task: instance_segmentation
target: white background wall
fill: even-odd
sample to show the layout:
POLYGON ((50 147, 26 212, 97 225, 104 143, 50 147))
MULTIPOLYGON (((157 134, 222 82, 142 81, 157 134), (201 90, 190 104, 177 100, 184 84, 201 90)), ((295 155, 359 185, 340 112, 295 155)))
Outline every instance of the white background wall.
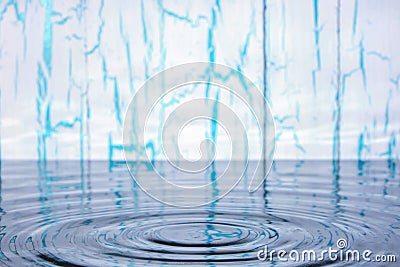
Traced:
POLYGON ((267 95, 274 113, 277 127, 277 158, 328 159, 338 157, 349 159, 399 158, 400 110, 400 51, 398 42, 400 34, 400 2, 395 0, 319 0, 211 1, 56 1, 45 0, 21 1, 17 0, 0 3, 0 79, 1 101, 1 159, 121 159, 122 125, 126 108, 133 94, 148 77, 170 66, 193 61, 215 61, 241 70, 262 89, 266 85, 267 95))

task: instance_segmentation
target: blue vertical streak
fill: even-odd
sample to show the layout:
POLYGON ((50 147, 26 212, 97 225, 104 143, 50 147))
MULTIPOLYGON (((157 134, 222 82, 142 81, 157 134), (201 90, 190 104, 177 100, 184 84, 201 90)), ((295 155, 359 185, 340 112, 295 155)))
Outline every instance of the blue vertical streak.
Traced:
MULTIPOLYGON (((215 221, 215 210, 219 201, 217 197, 219 194, 219 190, 217 184, 218 180, 217 173, 214 161, 211 166, 210 180, 213 186, 212 191, 213 189, 212 193, 213 199, 217 199, 211 203, 209 209, 208 208, 209 213, 207 222, 211 222, 215 221)), ((212 223, 208 224, 207 225, 207 230, 205 230, 205 234, 207 237, 207 242, 208 244, 212 244, 215 239, 214 235, 215 232, 214 227, 212 223)), ((213 248, 210 248, 210 251, 215 251, 215 248, 211 247, 213 248)))
POLYGON ((116 114, 116 118, 119 125, 122 126, 122 118, 120 104, 119 95, 119 91, 118 82, 116 77, 113 78, 114 84, 114 105, 116 114))
POLYGON ((37 83, 38 92, 38 96, 36 99, 37 121, 38 124, 40 128, 37 133, 38 133, 38 144, 37 148, 38 156, 38 160, 41 161, 46 162, 47 157, 46 148, 46 139, 44 130, 45 126, 42 119, 42 111, 47 95, 47 80, 43 72, 42 68, 40 64, 38 64, 38 74, 36 83, 37 83))
POLYGON ((103 89, 106 90, 107 86, 108 72, 107 65, 105 57, 101 51, 100 45, 101 46, 102 37, 105 25, 105 20, 103 16, 104 4, 104 0, 101 0, 98 12, 98 17, 100 21, 100 25, 99 25, 97 33, 96 42, 91 49, 87 50, 87 48, 85 48, 86 52, 85 53, 85 58, 91 55, 97 51, 99 51, 98 53, 100 57, 102 62, 103 82, 103 89))
POLYGON ((368 128, 366 126, 363 133, 361 133, 358 139, 358 150, 357 154, 358 158, 358 165, 360 170, 366 157, 366 152, 370 152, 370 146, 369 146, 367 141, 368 141, 370 137, 368 132, 368 128))
MULTIPOLYGON (((161 16, 159 24, 159 38, 160 56, 160 66, 161 70, 164 70, 165 68, 166 54, 166 50, 164 44, 165 44, 164 40, 165 24, 165 14, 167 14, 163 11, 161 14, 161 16)), ((159 3, 162 7, 161 1, 159 1, 159 3)))
POLYGON ((42 0, 42 4, 46 7, 45 18, 44 32, 43 41, 43 59, 49 73, 51 73, 52 68, 51 63, 52 57, 52 53, 53 31, 53 22, 52 24, 51 18, 53 10, 53 1, 51 0, 42 0))
POLYGON ((106 59, 104 55, 101 55, 102 63, 103 79, 103 87, 105 91, 107 87, 108 72, 106 59))
MULTIPOLYGON (((211 129, 210 129, 212 140, 214 143, 215 144, 217 143, 218 127, 218 122, 217 124, 218 118, 218 107, 219 97, 220 91, 218 90, 216 94, 216 97, 213 108, 213 117, 212 115, 213 120, 211 122, 211 129)), ((215 146, 213 146, 213 152, 212 150, 213 156, 215 153, 215 146)))
POLYGON ((399 155, 394 155, 394 153, 396 150, 396 133, 394 132, 393 131, 388 141, 387 151, 381 154, 381 156, 387 155, 387 160, 390 165, 391 165, 392 161, 397 160, 398 160, 397 156, 399 155))
POLYGON ((340 30, 341 24, 341 0, 337 0, 337 12, 336 31, 337 47, 336 54, 337 52, 336 73, 336 85, 337 87, 335 99, 336 107, 335 113, 336 119, 334 128, 333 141, 333 158, 332 156, 333 164, 333 174, 338 175, 340 171, 340 159, 341 155, 340 151, 341 145, 340 135, 341 115, 342 96, 342 92, 345 88, 341 88, 342 84, 341 69, 341 34, 340 30))
MULTIPOLYGON (((245 92, 249 99, 249 103, 252 107, 253 103, 253 96, 249 90, 248 85, 243 77, 241 75, 240 80, 240 81, 245 91, 245 92)), ((237 71, 241 73, 242 73, 242 70, 239 64, 237 67, 237 71)))
POLYGON ((45 118, 45 136, 46 138, 50 137, 52 133, 51 120, 51 102, 49 102, 46 107, 45 118))
MULTIPOLYGON (((267 24, 267 5, 266 0, 263 0, 263 4, 262 21, 263 25, 262 29, 263 33, 263 40, 262 45, 263 45, 262 49, 263 53, 263 64, 262 68, 263 74, 263 86, 262 90, 263 92, 263 96, 265 99, 269 99, 269 97, 267 91, 267 71, 268 73, 267 64, 267 30, 266 32, 267 24)), ((263 177, 267 176, 266 170, 267 172, 267 149, 265 139, 264 139, 262 143, 263 147, 262 146, 263 170, 263 177)), ((265 111, 267 110, 267 106, 266 101, 263 101, 263 125, 262 134, 264 138, 267 134, 267 114, 265 111)), ((266 188, 266 179, 264 179, 264 188, 266 188)))
MULTIPOLYGON (((164 35, 165 33, 165 14, 169 15, 168 11, 167 11, 163 8, 162 1, 159 1, 159 4, 162 10, 161 15, 161 17, 159 23, 159 47, 160 59, 160 63, 159 67, 164 71, 165 67, 167 51, 165 47, 164 35)), ((158 136, 157 140, 158 144, 162 144, 162 135, 163 127, 159 124, 158 131, 158 136)), ((165 117, 165 109, 161 107, 160 116, 159 114, 160 121, 163 121, 165 117)))
POLYGON ((337 47, 336 54, 337 52, 336 65, 336 84, 337 88, 336 93, 336 109, 333 114, 336 114, 336 119, 334 128, 333 143, 333 155, 332 159, 333 167, 333 180, 332 182, 333 186, 333 190, 332 192, 335 197, 335 215, 340 213, 342 211, 340 203, 342 198, 340 194, 341 187, 340 184, 340 171, 341 149, 341 112, 343 95, 341 91, 345 89, 341 89, 342 84, 341 79, 342 79, 341 66, 341 0, 337 0, 336 15, 336 35, 337 47))
MULTIPOLYGON (((209 62, 215 62, 215 51, 214 36, 214 32, 216 25, 216 13, 214 5, 211 10, 211 20, 209 23, 208 33, 207 38, 207 44, 208 58, 209 62)), ((209 94, 210 85, 208 83, 206 89, 205 93, 205 97, 208 98, 209 94)))
POLYGON ((396 88, 397 91, 399 91, 400 86, 399 88, 400 80, 400 75, 398 75, 394 78, 390 78, 390 82, 394 84, 396 88))
POLYGON ((358 166, 359 170, 361 170, 363 165, 363 152, 366 147, 365 142, 364 132, 359 135, 358 146, 358 166))
MULTIPOLYGON (((101 42, 101 41, 103 30, 105 25, 105 21, 103 15, 104 4, 104 0, 102 0, 99 9, 98 16, 101 22, 98 33, 97 38, 99 45, 101 42)), ((104 91, 107 87, 107 82, 108 72, 106 60, 104 55, 103 55, 100 50, 100 54, 102 61, 103 80, 104 91)))
POLYGON ((148 69, 148 60, 152 59, 151 58, 152 50, 152 43, 149 43, 148 39, 147 26, 145 19, 144 0, 142 0, 141 3, 141 19, 143 35, 143 39, 145 47, 147 47, 147 55, 145 54, 143 58, 143 61, 145 70, 144 71, 146 80, 149 76, 148 69))
POLYGON ((314 0, 314 30, 315 40, 316 52, 317 68, 312 71, 312 77, 314 96, 317 92, 316 87, 316 73, 320 71, 321 70, 321 66, 320 47, 320 40, 319 33, 320 35, 319 22, 319 0, 314 0))
MULTIPOLYGON (((85 138, 86 136, 87 157, 90 158, 90 129, 89 125, 90 117, 89 92, 89 86, 87 81, 88 79, 88 56, 85 52, 84 56, 85 78, 84 86, 85 86, 84 90, 81 94, 80 122, 80 156, 81 178, 82 192, 85 193, 84 180, 84 160, 85 156, 84 151, 85 138)), ((87 51, 87 20, 86 18, 87 0, 81 0, 82 10, 82 14, 84 18, 84 36, 85 34, 84 43, 84 51, 87 51)))
POLYGON ((36 82, 38 90, 38 95, 36 99, 37 122, 39 126, 37 133, 38 137, 38 144, 37 149, 38 157, 38 161, 45 164, 47 160, 47 139, 57 132, 59 128, 74 128, 77 123, 82 124, 82 117, 75 117, 72 122, 66 121, 60 121, 53 125, 51 119, 51 102, 48 98, 48 89, 47 78, 40 63, 38 63, 38 70, 36 82))
POLYGON ((114 144, 112 140, 112 136, 111 132, 109 132, 108 139, 108 146, 109 150, 108 153, 108 157, 110 165, 109 167, 112 167, 112 165, 114 150, 117 151, 122 151, 125 149, 130 149, 131 152, 134 148, 132 147, 127 148, 120 144, 114 144))
POLYGON ((111 162, 113 158, 113 143, 112 139, 111 132, 109 132, 108 139, 108 145, 109 151, 108 156, 109 162, 111 162))
POLYGON ((367 90, 366 73, 365 69, 364 58, 365 51, 363 43, 363 39, 360 40, 359 49, 359 65, 362 75, 363 82, 363 86, 365 91, 367 90))
POLYGON ((147 28, 145 18, 144 1, 145 0, 142 0, 141 3, 141 19, 143 35, 143 40, 146 45, 148 41, 147 28))
POLYGON ((295 117, 298 123, 300 123, 300 106, 298 102, 296 102, 295 111, 295 117))
MULTIPOLYGON (((342 74, 341 83, 341 96, 343 97, 346 91, 346 83, 347 79, 351 77, 352 75, 358 71, 358 69, 354 69, 346 73, 344 73, 342 74)), ((339 105, 342 106, 342 105, 343 104, 339 105)))
MULTIPOLYGON (((270 42, 269 44, 270 36, 270 31, 267 31, 267 30, 269 26, 269 22, 267 14, 268 10, 267 4, 266 1, 268 0, 263 0, 263 14, 262 12, 263 26, 262 30, 263 32, 263 39, 262 43, 263 47, 263 67, 262 65, 263 73, 263 89, 262 87, 264 97, 265 97, 270 105, 273 106, 273 104, 271 100, 271 89, 270 91, 268 87, 269 85, 269 78, 270 80, 268 65, 268 52, 266 51, 270 51, 270 42)), ((285 27, 285 23, 283 26, 285 27)))
POLYGON ((389 117, 390 105, 390 101, 392 97, 392 90, 390 90, 388 98, 386 104, 385 115, 384 132, 385 136, 387 133, 387 131, 389 123, 389 117))
MULTIPOLYGON (((281 45, 281 49, 282 51, 286 51, 286 8, 285 1, 281 1, 282 3, 282 8, 281 6, 282 12, 282 34, 281 45)), ((285 54, 286 56, 286 53, 285 54)))
POLYGON ((134 92, 133 79, 133 73, 132 64, 130 48, 130 44, 129 40, 126 40, 125 44, 127 59, 128 64, 129 78, 129 82, 130 92, 132 93, 134 92))
POLYGON ((214 6, 211 11, 211 19, 210 26, 208 30, 208 35, 207 44, 209 56, 209 62, 215 62, 215 53, 214 36, 214 32, 216 25, 216 12, 214 6))
MULTIPOLYGON (((23 31, 23 56, 24 60, 26 59, 27 45, 26 27, 26 14, 28 11, 28 3, 30 3, 30 1, 25 0, 25 13, 19 13, 16 8, 15 11, 17 15, 17 20, 22 22, 23 26, 22 33, 23 31)), ((18 7, 17 3, 15 3, 16 7, 18 7)))
POLYGON ((301 151, 302 151, 305 155, 306 151, 302 145, 301 146, 300 141, 297 134, 294 129, 293 127, 292 131, 293 129, 293 138, 295 142, 295 146, 301 151))
POLYGON ((396 137, 395 133, 392 133, 392 134, 388 143, 388 161, 390 161, 394 160, 397 155, 393 155, 393 151, 395 151, 396 143, 396 137))
POLYGON ((153 165, 154 163, 154 162, 158 153, 156 147, 155 142, 151 141, 150 141, 145 144, 145 149, 146 151, 149 150, 151 151, 151 155, 150 157, 153 165))
MULTIPOLYGON (((84 100, 86 93, 81 92, 80 103, 80 122, 81 122, 79 127, 80 153, 80 159, 81 169, 83 169, 84 150, 84 110, 85 102, 84 100)), ((81 173, 82 175, 82 172, 81 173)))
POLYGON ((353 23, 352 28, 352 33, 353 39, 356 33, 357 26, 358 12, 358 0, 355 0, 354 5, 353 23))

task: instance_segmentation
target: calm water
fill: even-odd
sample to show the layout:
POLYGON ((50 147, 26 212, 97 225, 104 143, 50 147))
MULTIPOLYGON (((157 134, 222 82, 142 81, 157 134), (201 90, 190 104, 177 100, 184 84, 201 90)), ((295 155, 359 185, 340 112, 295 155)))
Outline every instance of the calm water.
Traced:
MULTIPOLYGON (((182 209, 165 206, 153 200, 142 192, 132 181, 124 163, 111 165, 107 162, 50 162, 45 166, 32 162, 2 162, 1 182, 0 263, 6 266, 172 266, 189 263, 201 266, 239 265, 252 266, 300 266, 300 262, 258 261, 257 252, 267 246, 271 249, 299 250, 312 249, 318 252, 336 245, 336 240, 344 238, 348 243, 345 249, 370 250, 375 254, 397 254, 397 263, 376 264, 361 262, 351 264, 367 266, 398 266, 400 259, 400 174, 395 162, 372 162, 361 164, 357 162, 340 162, 340 174, 334 175, 331 161, 309 161, 303 162, 285 161, 277 162, 263 187, 251 196, 246 190, 247 179, 225 198, 207 206, 193 209, 182 209)), ((313 266, 330 265, 335 266, 351 265, 345 262, 326 259, 313 266)), ((189 198, 194 196, 176 196, 189 198)))

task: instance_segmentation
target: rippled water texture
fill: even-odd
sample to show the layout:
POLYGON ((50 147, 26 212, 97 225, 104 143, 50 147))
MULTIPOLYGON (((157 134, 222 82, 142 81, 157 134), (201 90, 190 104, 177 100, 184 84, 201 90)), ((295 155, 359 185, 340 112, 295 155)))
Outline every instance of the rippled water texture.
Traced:
MULTIPOLYGON (((232 192, 223 199, 204 207, 192 209, 182 209, 165 206, 145 195, 132 181, 124 163, 111 165, 107 162, 50 162, 45 166, 30 162, 3 162, 1 180, 1 242, 0 261, 2 265, 19 266, 147 266, 174 265, 191 263, 198 266, 267 265, 299 266, 299 262, 262 262, 257 259, 257 251, 267 245, 271 250, 312 249, 319 251, 335 245, 339 237, 348 240, 348 248, 363 250, 370 249, 376 254, 399 254, 400 242, 400 174, 394 162, 372 162, 363 164, 356 162, 340 162, 340 174, 334 175, 331 161, 309 161, 305 162, 277 161, 264 187, 251 195, 246 190, 247 178, 232 192)), ((342 266, 345 262, 327 260, 314 265, 328 264, 342 266)), ((354 265, 368 265, 372 263, 359 262, 354 265)), ((395 266, 399 263, 393 263, 386 266, 395 266)), ((190 198, 195 196, 176 196, 190 198)))

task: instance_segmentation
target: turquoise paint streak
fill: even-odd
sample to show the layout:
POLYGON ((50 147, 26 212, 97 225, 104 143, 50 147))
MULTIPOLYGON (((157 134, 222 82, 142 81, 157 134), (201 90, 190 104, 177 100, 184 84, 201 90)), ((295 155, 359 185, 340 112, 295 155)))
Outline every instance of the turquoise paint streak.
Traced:
POLYGON ((114 103, 115 113, 115 117, 120 127, 122 127, 122 114, 120 104, 119 89, 118 82, 117 78, 114 77, 113 79, 114 87, 114 103))
POLYGON ((385 114, 384 132, 385 136, 387 133, 387 132, 389 124, 390 108, 390 101, 392 97, 392 91, 391 89, 386 103, 385 114))
POLYGON ((317 88, 316 79, 317 73, 321 71, 321 66, 320 45, 320 32, 322 29, 320 25, 319 24, 319 0, 314 0, 314 29, 316 56, 317 65, 315 69, 312 72, 312 79, 314 96, 317 92, 317 88))
POLYGON ((342 80, 341 59, 341 33, 340 29, 341 21, 341 0, 337 0, 336 11, 336 39, 337 43, 336 52, 336 85, 332 80, 333 87, 336 88, 335 101, 335 106, 333 111, 334 129, 333 136, 332 159, 332 167, 333 165, 332 174, 339 178, 341 152, 340 148, 341 144, 340 136, 341 126, 341 120, 343 88, 342 80))
POLYGON ((352 33, 353 39, 356 34, 357 29, 358 13, 358 0, 355 0, 354 3, 354 11, 353 18, 352 33))
POLYGON ((41 128, 38 131, 38 146, 37 148, 39 161, 47 161, 47 140, 49 139, 57 133, 63 128, 74 128, 76 124, 82 124, 82 117, 75 117, 72 121, 62 120, 52 124, 51 113, 51 109, 52 103, 48 96, 48 90, 47 79, 44 74, 42 68, 40 64, 38 64, 38 77, 37 82, 38 92, 38 96, 36 100, 37 122, 41 128))
POLYGON ((52 57, 53 35, 53 25, 52 21, 53 5, 53 1, 51 0, 42 0, 42 5, 46 7, 45 16, 44 34, 43 39, 43 59, 49 73, 51 73, 52 69, 52 57))
MULTIPOLYGON (((36 85, 37 89, 36 97, 37 143, 37 155, 40 160, 47 160, 48 139, 54 138, 57 143, 57 134, 68 128, 80 127, 80 158, 84 157, 84 139, 90 139, 88 128, 91 112, 86 84, 78 84, 74 77, 74 67, 82 62, 74 62, 72 50, 68 48, 68 63, 65 67, 69 82, 66 102, 69 112, 72 105, 71 93, 75 87, 81 95, 79 115, 73 114, 73 119, 53 121, 54 104, 52 100, 52 91, 49 87, 49 80, 53 78, 53 67, 58 63, 53 53, 54 31, 62 27, 68 27, 76 17, 85 27, 84 17, 87 12, 96 12, 99 19, 95 43, 89 47, 84 46, 85 65, 88 57, 100 57, 103 87, 107 91, 107 84, 111 83, 115 115, 114 119, 121 128, 123 117, 122 89, 118 85, 121 77, 110 74, 111 66, 104 42, 106 19, 105 0, 100 0, 99 10, 87 10, 86 1, 81 1, 75 6, 69 9, 67 14, 54 10, 53 0, 41 0, 41 4, 44 12, 43 23, 38 30, 43 31, 43 39, 41 45, 42 55, 38 62, 34 62, 37 67, 36 85)), ((164 45, 170 34, 165 28, 165 18, 173 18, 176 23, 185 23, 196 29, 201 26, 202 22, 207 23, 206 34, 200 38, 206 46, 206 58, 210 61, 217 61, 219 47, 216 41, 216 29, 224 22, 220 18, 223 12, 220 1, 213 2, 208 12, 192 17, 186 14, 180 14, 174 10, 165 8, 163 0, 157 1, 158 11, 153 11, 146 8, 147 1, 142 0, 140 4, 140 17, 142 33, 139 41, 131 36, 122 14, 118 17, 120 34, 125 52, 126 68, 128 72, 130 93, 134 92, 135 77, 133 71, 136 57, 141 56, 146 79, 155 72, 165 69, 168 64, 166 57, 169 48, 164 45), (146 52, 142 55, 134 54, 133 45, 135 41, 144 43, 146 52), (159 42, 160 59, 155 63, 154 42, 159 42), (157 14, 159 21, 153 25, 146 14, 157 14), (158 36, 151 35, 155 27, 160 31, 158 36)), ((357 67, 341 74, 340 52, 341 40, 340 18, 341 14, 341 1, 337 0, 338 30, 338 79, 331 84, 338 90, 335 97, 336 106, 332 112, 332 118, 334 122, 332 156, 335 161, 340 159, 341 130, 343 101, 347 96, 349 78, 357 73, 361 75, 363 88, 371 104, 371 90, 367 71, 369 67, 367 57, 374 57, 387 63, 390 69, 390 88, 382 88, 390 91, 386 99, 382 101, 385 106, 383 136, 387 138, 387 151, 380 153, 382 157, 395 158, 398 154, 396 146, 398 132, 390 124, 398 118, 394 112, 395 98, 399 92, 400 74, 394 75, 392 55, 373 50, 368 50, 370 46, 362 31, 362 21, 358 16, 365 11, 361 6, 362 2, 355 0, 349 27, 349 32, 358 58, 357 67), (355 41, 355 36, 360 36, 360 40, 355 41)), ((11 17, 22 31, 23 50, 12 59, 14 66, 14 76, 10 78, 14 87, 11 91, 17 99, 23 97, 21 89, 22 72, 25 63, 31 59, 27 55, 27 19, 28 12, 35 12, 32 1, 11 1, 0 1, 0 21, 3 22, 11 17), (12 16, 5 16, 10 11, 12 16)), ((271 96, 270 78, 272 71, 286 71, 288 60, 282 65, 268 59, 270 51, 270 44, 275 41, 271 39, 269 26, 270 15, 266 5, 271 1, 264 0, 263 5, 263 47, 264 51, 263 90, 270 104, 274 106, 271 96)), ((315 66, 311 74, 314 94, 319 92, 317 76, 323 65, 321 54, 324 48, 320 34, 323 29, 324 21, 320 8, 320 0, 312 0, 313 15, 312 19, 314 35, 315 66)), ((300 117, 301 102, 298 102, 292 114, 277 114, 275 118, 278 125, 277 140, 284 132, 288 132, 299 151, 306 153, 294 123, 300 123, 305 119, 300 117)), ((256 18, 257 5, 252 5, 251 14, 249 14, 250 26, 244 37, 244 41, 237 49, 239 58, 236 68, 240 72, 249 60, 250 43, 257 35, 256 30, 259 23, 256 18)), ((368 136, 374 136, 372 132, 378 131, 379 120, 375 117, 373 124, 361 129, 356 155, 358 159, 366 159, 373 149, 367 150, 368 136)), ((287 50, 285 45, 288 32, 286 25, 288 2, 282 2, 281 49, 286 56, 287 50)), ((121 150, 121 146, 113 141, 111 131, 104 142, 109 144, 109 159, 114 160, 115 150, 121 150)), ((64 42, 87 42, 85 33, 69 33, 64 42)), ((217 131, 215 125, 205 131, 217 131)), ((4 57, 4 48, 1 48, 1 57, 4 57)), ((290 82, 286 74, 284 82, 290 82)), ((2 88, 3 100, 6 89, 2 88)), ((170 103, 164 103, 166 108, 170 103)))

